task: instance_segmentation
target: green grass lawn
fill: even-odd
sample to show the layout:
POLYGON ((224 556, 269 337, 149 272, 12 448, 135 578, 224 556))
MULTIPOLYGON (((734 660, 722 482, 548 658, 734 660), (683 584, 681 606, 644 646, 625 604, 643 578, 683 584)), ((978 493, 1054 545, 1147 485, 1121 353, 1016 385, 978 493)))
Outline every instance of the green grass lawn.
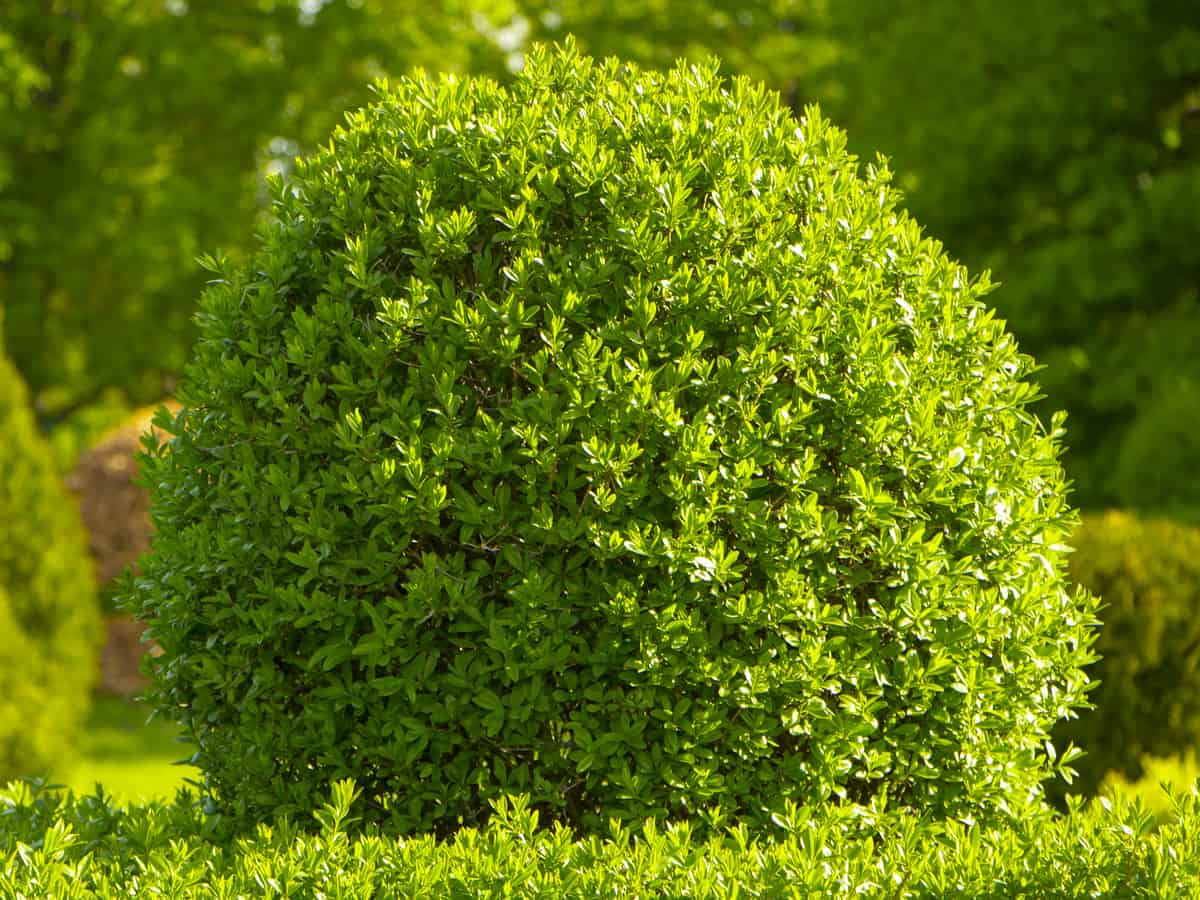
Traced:
POLYGON ((65 767, 56 780, 78 793, 91 792, 98 781, 102 784, 106 792, 121 802, 135 802, 157 798, 171 799, 179 787, 185 786, 184 778, 198 778, 198 772, 194 767, 172 764, 189 755, 189 746, 176 740, 177 728, 171 723, 158 719, 147 725, 148 709, 144 704, 113 697, 98 697, 82 734, 75 764, 65 767))

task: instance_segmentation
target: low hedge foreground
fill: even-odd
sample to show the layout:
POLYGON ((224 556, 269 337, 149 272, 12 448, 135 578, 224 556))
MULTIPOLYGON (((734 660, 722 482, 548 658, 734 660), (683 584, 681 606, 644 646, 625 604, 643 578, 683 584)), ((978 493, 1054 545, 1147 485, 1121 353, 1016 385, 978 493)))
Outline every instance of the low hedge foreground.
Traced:
POLYGON ((443 844, 430 837, 382 837, 373 829, 356 834, 350 812, 356 791, 351 782, 339 782, 310 832, 284 819, 235 840, 217 840, 190 793, 182 790, 173 802, 116 809, 101 793, 77 798, 19 782, 0 794, 0 852, 5 858, 0 897, 140 897, 201 898, 268 897, 312 898, 491 897, 758 897, 1193 898, 1200 883, 1200 791, 1175 798, 1177 821, 1153 832, 1151 815, 1140 807, 1106 800, 1062 817, 1038 817, 1010 828, 918 819, 908 814, 863 816, 835 806, 800 811, 779 820, 780 840, 751 838, 743 824, 700 842, 686 822, 660 828, 650 819, 637 839, 624 831, 574 842, 568 829, 537 830, 538 814, 518 799, 500 799, 485 829, 465 828, 443 844))
POLYGON ((1132 779, 1142 774, 1141 756, 1165 757, 1200 745, 1200 621, 1195 614, 1200 591, 1200 529, 1167 520, 1143 519, 1122 510, 1086 516, 1069 541, 1075 549, 1068 566, 1072 582, 1103 599, 1102 626, 1094 648, 1099 659, 1087 671, 1098 686, 1088 695, 1095 708, 1059 724, 1052 739, 1056 746, 1078 745, 1087 754, 1074 764, 1078 775, 1071 791, 1091 794, 1110 770, 1132 779))

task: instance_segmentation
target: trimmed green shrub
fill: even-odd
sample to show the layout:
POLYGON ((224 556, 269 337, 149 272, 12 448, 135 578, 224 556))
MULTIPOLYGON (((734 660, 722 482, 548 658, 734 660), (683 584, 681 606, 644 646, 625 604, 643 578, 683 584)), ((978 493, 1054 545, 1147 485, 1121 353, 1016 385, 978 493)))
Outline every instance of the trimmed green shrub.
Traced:
POLYGON ((1165 757, 1200 744, 1200 588, 1200 530, 1163 520, 1144 520, 1123 511, 1087 516, 1071 540, 1077 549, 1070 559, 1070 579, 1100 598, 1102 628, 1094 649, 1101 658, 1089 670, 1099 684, 1088 697, 1096 707, 1058 729, 1060 740, 1072 740, 1088 754, 1078 763, 1080 791, 1092 791, 1110 769, 1135 779, 1142 773, 1141 756, 1165 757))
POLYGON ((825 805, 788 818, 780 840, 760 840, 741 825, 702 841, 686 822, 659 829, 651 819, 636 839, 626 833, 574 842, 567 828, 540 829, 538 813, 516 799, 497 799, 494 816, 484 829, 463 829, 451 840, 439 843, 430 835, 398 839, 377 834, 353 835, 353 785, 336 784, 330 801, 314 812, 317 834, 305 834, 296 822, 280 820, 236 841, 213 839, 190 794, 181 793, 174 802, 119 808, 101 793, 77 798, 18 784, 0 793, 0 859, 10 894, 20 897, 100 898, 162 896, 183 900, 249 896, 357 898, 498 897, 547 898, 648 897, 881 898, 1112 898, 1194 899, 1200 878, 1200 794, 1183 792, 1173 803, 1172 821, 1155 831, 1151 814, 1116 797, 1059 817, 1037 817, 1002 828, 907 816, 873 817, 825 805))
POLYGON ((10 363, 0 354, 0 494, 0 779, 47 773, 69 747, 88 708, 101 636, 99 607, 78 510, 57 477, 48 447, 35 430, 24 385, 10 363))
POLYGON ((583 58, 571 47, 534 53, 510 91, 484 79, 418 78, 389 86, 279 189, 260 255, 245 269, 220 266, 203 301, 202 336, 178 396, 185 408, 158 421, 172 437, 146 457, 158 538, 127 598, 163 649, 151 694, 158 710, 182 723, 217 809, 240 823, 315 808, 329 779, 353 776, 364 791, 355 814, 403 831, 447 832, 484 819, 501 793, 526 793, 547 819, 594 831, 610 820, 734 818, 765 827, 786 801, 900 805, 938 815, 1001 817, 1037 798, 1054 762, 1046 734, 1083 696, 1093 600, 1066 591, 1058 539, 1071 528, 1057 438, 1029 413, 1031 364, 980 301, 988 280, 971 280, 894 207, 885 169, 857 170, 840 134, 813 112, 798 121, 752 81, 720 82, 714 62, 657 74, 583 58))

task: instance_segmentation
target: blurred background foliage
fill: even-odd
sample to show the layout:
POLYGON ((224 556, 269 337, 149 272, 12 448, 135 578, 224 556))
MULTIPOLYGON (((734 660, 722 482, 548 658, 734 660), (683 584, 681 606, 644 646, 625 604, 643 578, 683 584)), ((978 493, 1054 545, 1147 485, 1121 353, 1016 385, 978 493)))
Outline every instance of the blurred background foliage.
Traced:
MULTIPOLYGON (((287 174, 295 156, 316 147, 347 110, 366 102, 371 78, 423 68, 510 77, 530 44, 574 35, 582 50, 658 67, 715 52, 728 73, 762 79, 798 111, 813 101, 842 128, 863 160, 886 154, 916 219, 975 273, 989 268, 1002 287, 990 297, 1025 349, 1043 363, 1041 413, 1068 410, 1068 465, 1078 505, 1090 512, 1076 570, 1082 583, 1114 584, 1112 635, 1110 672, 1135 672, 1152 636, 1193 616, 1200 598, 1184 557, 1155 562, 1171 526, 1200 525, 1200 90, 1200 7, 1195 0, 1106 0, 1056 5, 1034 0, 625 0, 608 4, 570 0, 238 0, 0 0, 0 290, 4 347, 29 390, 32 413, 62 473, 136 408, 168 397, 193 340, 193 316, 204 277, 195 257, 219 248, 235 260, 253 249, 253 225, 265 207, 264 175, 287 174)), ((1139 753, 1166 754, 1165 739, 1140 738, 1093 754, 1132 778, 1140 774, 1139 753)), ((1123 683, 1108 693, 1154 705, 1156 692, 1186 689, 1161 680, 1151 686, 1123 683)), ((1153 644, 1177 655, 1174 665, 1191 674, 1196 647, 1178 638, 1153 644)), ((1129 728, 1153 728, 1152 715, 1129 728)))

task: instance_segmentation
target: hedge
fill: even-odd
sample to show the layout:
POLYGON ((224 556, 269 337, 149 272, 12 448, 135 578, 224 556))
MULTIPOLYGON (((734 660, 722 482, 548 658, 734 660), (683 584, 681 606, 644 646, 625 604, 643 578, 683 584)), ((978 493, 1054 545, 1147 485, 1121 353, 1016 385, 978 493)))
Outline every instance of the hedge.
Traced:
POLYGON ((804 810, 779 821, 780 839, 752 840, 742 826, 700 843, 685 822, 660 831, 650 820, 637 840, 625 832, 574 842, 566 829, 537 830, 537 816, 518 798, 504 798, 484 830, 465 829, 441 845, 431 837, 385 838, 370 830, 359 834, 347 817, 356 789, 341 781, 309 831, 283 819, 251 836, 224 842, 210 833, 192 795, 182 790, 173 801, 118 809, 100 793, 76 798, 23 782, 0 791, 0 848, 8 880, 4 897, 106 898, 157 896, 180 898, 287 897, 295 898, 520 897, 865 897, 869 898, 1020 897, 1191 898, 1200 882, 1200 791, 1175 797, 1177 821, 1154 831, 1151 813, 1117 799, 1074 808, 1066 816, 1041 816, 1007 827, 985 827, 966 822, 937 823, 905 814, 870 813, 862 808, 833 806, 804 810))

